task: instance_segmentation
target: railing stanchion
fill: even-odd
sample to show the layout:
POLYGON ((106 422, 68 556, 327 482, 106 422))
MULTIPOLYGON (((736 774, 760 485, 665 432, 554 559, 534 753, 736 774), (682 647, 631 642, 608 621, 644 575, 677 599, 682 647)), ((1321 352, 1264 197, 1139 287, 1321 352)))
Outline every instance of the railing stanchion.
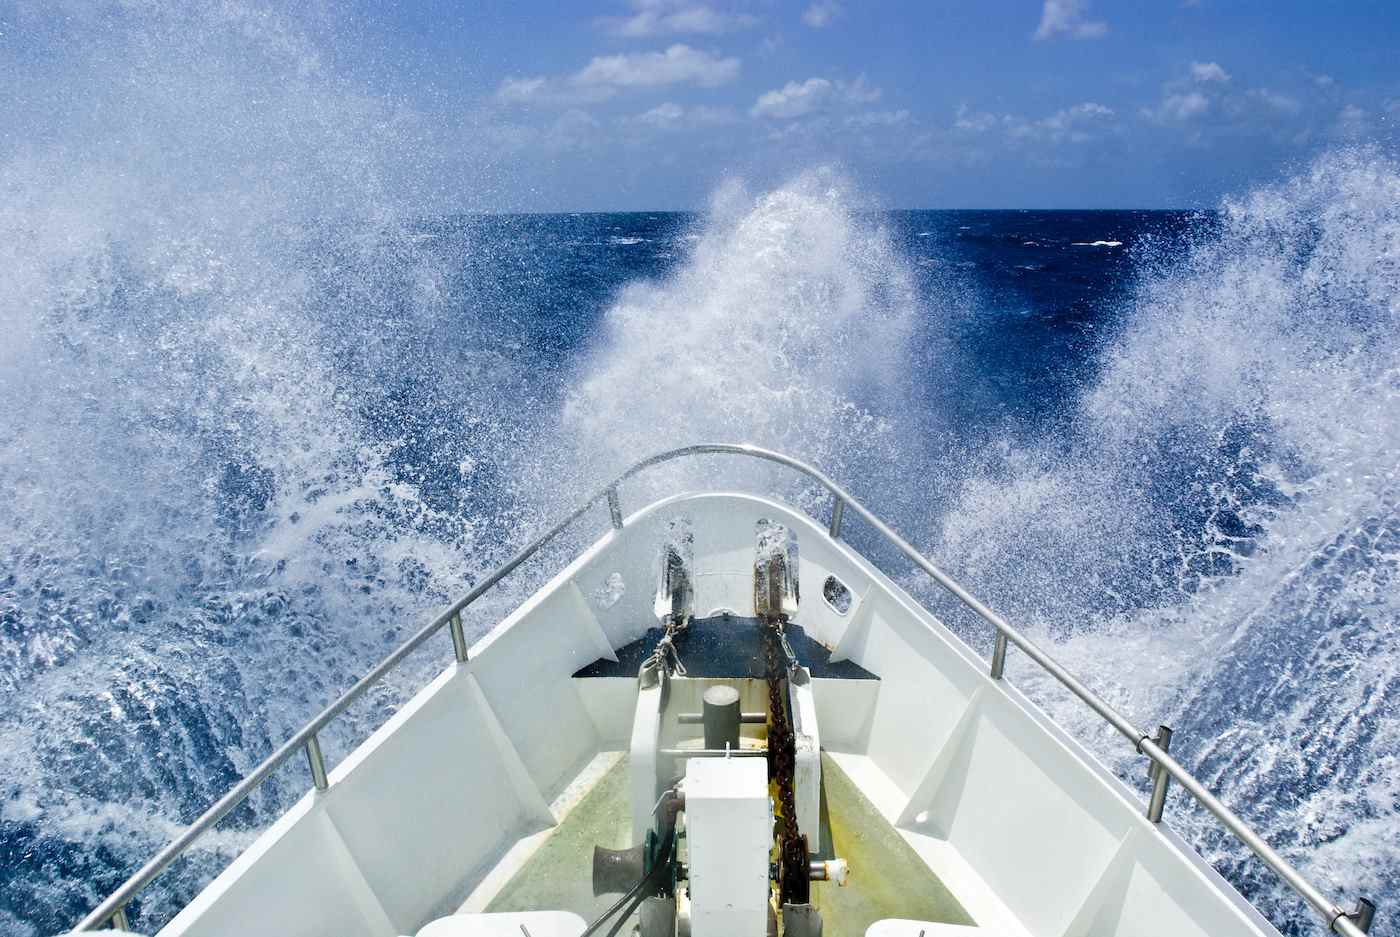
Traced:
POLYGON ((468 659, 468 646, 464 634, 460 610, 452 615, 449 624, 449 628, 454 648, 454 655, 457 663, 465 663, 468 659))
POLYGON ((617 488, 614 486, 608 488, 606 493, 608 506, 612 525, 615 530, 621 530, 624 526, 624 522, 617 488))
POLYGON ((990 674, 993 679, 998 680, 1002 679, 1004 672, 1008 641, 1005 631, 998 629, 996 635, 991 662, 990 674))
MULTIPOLYGON (((1146 816, 1153 823, 1161 823, 1170 776, 1154 759, 1149 770, 1149 777, 1153 784, 1146 816)), ((1169 751, 1172 734, 1172 728, 1160 724, 1153 740, 1164 753, 1169 751)))
POLYGON ((314 786, 317 791, 326 791, 329 785, 323 757, 317 735, 313 733, 307 739, 305 745, 305 751, 314 786))
POLYGON ((129 931, 130 928, 125 909, 125 906, 120 906, 112 915, 110 921, 113 930, 125 931, 129 931))
POLYGON ((833 502, 829 530, 829 534, 832 539, 840 539, 845 504, 840 496, 833 495, 833 502))

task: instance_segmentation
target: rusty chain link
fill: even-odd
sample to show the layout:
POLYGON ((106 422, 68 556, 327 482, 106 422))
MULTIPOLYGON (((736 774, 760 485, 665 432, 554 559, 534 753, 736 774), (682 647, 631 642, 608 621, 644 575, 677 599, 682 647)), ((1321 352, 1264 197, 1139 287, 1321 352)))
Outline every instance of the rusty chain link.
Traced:
POLYGON ((784 633, 785 620, 780 616, 767 619, 763 624, 763 640, 766 676, 768 687, 770 723, 768 737, 769 773, 776 783, 781 813, 781 826, 778 834, 780 904, 808 904, 810 899, 810 883, 807 839, 798 830, 794 786, 796 740, 786 701, 791 654, 784 633))

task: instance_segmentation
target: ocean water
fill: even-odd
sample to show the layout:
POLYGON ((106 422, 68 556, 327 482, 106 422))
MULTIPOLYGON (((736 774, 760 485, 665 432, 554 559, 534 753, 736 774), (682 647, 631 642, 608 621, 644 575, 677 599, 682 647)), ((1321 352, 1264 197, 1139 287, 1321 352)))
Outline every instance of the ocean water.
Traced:
MULTIPOLYGON (((391 184, 417 160, 413 120, 347 86, 316 45, 278 19, 225 2, 176 12, 134 4, 115 24, 75 14, 49 38, 66 53, 25 62, 17 136, 0 155, 0 750, 0 935, 50 935, 71 924, 310 716, 445 604, 615 471, 659 449, 701 440, 755 441, 816 462, 1141 725, 1174 725, 1174 752, 1331 896, 1380 900, 1376 935, 1400 936, 1390 905, 1400 880, 1400 163, 1378 149, 1338 150, 1199 213, 884 211, 843 174, 817 166, 769 189, 728 182, 696 214, 444 215, 391 184)), ((307 787, 303 765, 292 763, 141 896, 132 924, 153 931, 307 787)), ((1168 820, 1288 935, 1322 932, 1301 903, 1176 792, 1168 820)), ((680 486, 731 484, 766 490, 821 514, 818 494, 778 470, 718 460, 670 466, 625 488, 629 506, 680 486)), ((1145 791, 1141 760, 1013 652, 1007 672, 1128 782, 1145 791)), ((418 653, 323 739, 333 762, 448 660, 446 643, 418 653)), ((603 528, 596 516, 473 612, 469 627, 481 633, 603 528)), ((984 652, 987 634, 852 525, 851 536, 984 652)))

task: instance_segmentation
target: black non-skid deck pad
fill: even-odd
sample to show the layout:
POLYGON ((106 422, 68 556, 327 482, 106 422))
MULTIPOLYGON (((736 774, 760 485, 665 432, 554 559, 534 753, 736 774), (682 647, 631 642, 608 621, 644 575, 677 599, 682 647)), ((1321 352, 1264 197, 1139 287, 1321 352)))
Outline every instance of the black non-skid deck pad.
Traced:
MULTIPOLYGON (((762 622, 756 618, 726 615, 692 620, 688 628, 674 642, 689 677, 708 678, 763 678, 764 664, 761 654, 762 622)), ((872 680, 879 678, 850 660, 831 662, 831 650, 809 636, 798 624, 790 623, 786 629, 788 641, 799 663, 808 668, 813 678, 858 679, 872 680)), ((636 677, 642 662, 652 653, 663 634, 661 627, 653 627, 641 638, 617 650, 617 662, 599 659, 576 672, 574 677, 636 677)))

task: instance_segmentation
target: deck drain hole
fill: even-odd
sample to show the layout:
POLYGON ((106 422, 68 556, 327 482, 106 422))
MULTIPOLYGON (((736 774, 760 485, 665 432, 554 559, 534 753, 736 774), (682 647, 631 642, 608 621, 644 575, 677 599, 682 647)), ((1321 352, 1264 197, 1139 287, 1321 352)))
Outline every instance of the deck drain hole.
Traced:
POLYGON ((839 614, 844 615, 848 613, 851 607, 853 599, 852 594, 848 587, 833 575, 827 577, 823 586, 823 596, 826 602, 839 614))

